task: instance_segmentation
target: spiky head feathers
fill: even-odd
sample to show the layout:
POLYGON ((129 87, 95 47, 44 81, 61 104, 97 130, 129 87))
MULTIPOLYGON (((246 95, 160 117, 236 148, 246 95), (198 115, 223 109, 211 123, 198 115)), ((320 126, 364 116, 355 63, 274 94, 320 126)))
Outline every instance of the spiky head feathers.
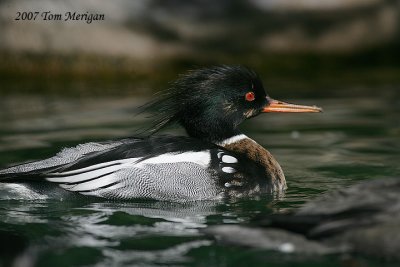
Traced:
POLYGON ((152 131, 155 132, 172 123, 178 123, 184 127, 190 136, 213 142, 217 142, 236 134, 238 125, 247 118, 252 117, 258 114, 267 101, 265 92, 261 81, 255 72, 247 68, 240 66, 218 66, 214 67, 194 70, 183 75, 173 83, 171 87, 163 93, 154 101, 149 104, 148 108, 152 109, 154 113, 155 123, 152 131))

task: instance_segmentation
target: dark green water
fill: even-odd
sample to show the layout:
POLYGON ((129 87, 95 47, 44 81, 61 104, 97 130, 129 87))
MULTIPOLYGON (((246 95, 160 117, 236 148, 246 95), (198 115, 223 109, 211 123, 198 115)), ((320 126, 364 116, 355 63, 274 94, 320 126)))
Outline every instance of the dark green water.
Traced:
MULTIPOLYGON (((400 176, 400 103, 394 90, 391 94, 379 94, 375 97, 331 99, 298 99, 294 102, 301 104, 316 104, 324 108, 324 114, 265 114, 245 123, 242 128, 244 133, 256 140, 270 150, 281 164, 287 177, 289 189, 284 195, 275 197, 265 196, 255 199, 243 199, 226 202, 198 202, 183 204, 160 202, 135 203, 111 202, 95 200, 68 202, 42 200, 34 201, 0 200, 0 215, 1 265, 30 266, 294 266, 379 266, 392 264, 359 256, 339 255, 319 257, 281 253, 224 245, 202 234, 201 230, 209 225, 224 224, 245 224, 256 216, 297 208, 307 201, 324 192, 349 185, 365 179, 377 179, 385 177, 400 176)), ((134 108, 145 100, 125 97, 117 98, 66 98, 8 96, 0 99, 0 168, 12 163, 49 157, 64 147, 92 140, 100 140, 128 136, 145 121, 143 117, 133 117, 134 108)))

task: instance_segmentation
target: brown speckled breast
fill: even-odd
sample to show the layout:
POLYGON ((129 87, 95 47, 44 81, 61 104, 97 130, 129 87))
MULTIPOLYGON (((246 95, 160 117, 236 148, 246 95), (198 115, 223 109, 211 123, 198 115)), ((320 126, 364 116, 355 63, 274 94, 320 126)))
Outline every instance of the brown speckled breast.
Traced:
POLYGON ((273 186, 272 191, 279 191, 283 190, 287 188, 284 174, 279 164, 272 155, 272 154, 256 142, 249 138, 245 138, 229 144, 224 144, 221 146, 230 151, 244 155, 255 162, 258 163, 265 168, 266 177, 270 177, 272 186, 273 186))

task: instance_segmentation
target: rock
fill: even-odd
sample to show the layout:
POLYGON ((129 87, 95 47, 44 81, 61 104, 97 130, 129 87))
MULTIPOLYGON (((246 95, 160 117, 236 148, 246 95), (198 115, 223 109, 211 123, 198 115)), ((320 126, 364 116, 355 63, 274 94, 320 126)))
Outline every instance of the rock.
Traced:
POLYGON ((213 226, 205 232, 211 234, 221 241, 244 246, 262 248, 281 251, 280 246, 287 243, 293 244, 293 252, 318 254, 333 253, 348 251, 395 261, 400 260, 400 203, 400 178, 392 178, 367 181, 333 192, 325 194, 307 203, 298 210, 288 214, 275 214, 259 218, 253 222, 254 227, 244 226, 213 226))

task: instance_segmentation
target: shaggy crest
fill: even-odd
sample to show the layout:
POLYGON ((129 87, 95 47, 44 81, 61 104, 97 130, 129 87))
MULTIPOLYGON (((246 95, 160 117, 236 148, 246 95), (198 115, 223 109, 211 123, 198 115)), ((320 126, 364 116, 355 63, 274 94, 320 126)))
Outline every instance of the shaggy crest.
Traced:
MULTIPOLYGON (((151 135, 172 124, 177 123, 182 125, 190 133, 186 126, 189 122, 201 127, 201 122, 196 120, 202 115, 208 115, 210 121, 218 112, 226 116, 230 115, 225 113, 232 105, 229 98, 237 95, 242 95, 242 91, 238 90, 237 94, 232 93, 232 88, 238 87, 243 88, 251 88, 255 86, 262 87, 262 85, 257 74, 253 71, 245 67, 239 66, 229 66, 224 65, 194 70, 188 72, 182 75, 166 90, 160 93, 155 100, 146 104, 141 108, 141 112, 148 112, 152 113, 153 125, 149 128, 142 132, 151 135), (215 107, 226 108, 223 112, 220 110, 215 110, 215 107), (214 106, 214 110, 209 109, 214 106)), ((243 118, 232 118, 235 125, 239 124, 243 118)))

